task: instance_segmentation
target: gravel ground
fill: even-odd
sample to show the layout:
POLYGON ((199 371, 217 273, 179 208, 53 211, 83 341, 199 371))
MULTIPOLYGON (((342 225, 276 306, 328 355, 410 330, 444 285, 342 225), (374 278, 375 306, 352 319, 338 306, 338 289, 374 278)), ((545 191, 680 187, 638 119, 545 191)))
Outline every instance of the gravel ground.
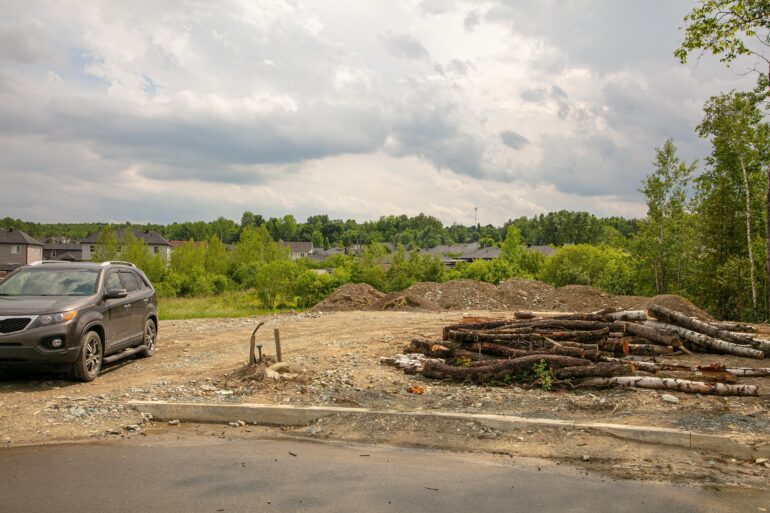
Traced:
MULTIPOLYGON (((483 387, 426 380, 379 364, 380 356, 393 356, 414 337, 440 338, 441 326, 460 320, 462 312, 317 312, 237 319, 208 319, 160 322, 159 352, 151 359, 132 359, 110 366, 95 382, 84 384, 67 381, 58 376, 39 374, 0 374, 0 446, 88 439, 142 436, 155 431, 181 428, 153 423, 125 405, 130 400, 160 400, 342 405, 401 410, 426 409, 666 426, 727 435, 747 443, 766 443, 770 432, 770 402, 767 395, 756 398, 725 398, 672 393, 680 402, 668 403, 655 391, 620 389, 546 392, 515 387, 483 387), (257 338, 273 356, 272 329, 280 328, 287 371, 274 379, 243 371, 251 332, 258 321, 266 321, 257 338), (407 392, 413 384, 424 389, 422 395, 407 392)), ((455 450, 481 450, 510 454, 562 458, 615 476, 715 482, 767 483, 769 469, 760 464, 719 459, 707 454, 631 443, 589 433, 570 435, 545 430, 499 433, 476 425, 445 421, 416 425, 385 419, 363 426, 338 416, 305 428, 284 430, 291 435, 445 448, 455 450)), ((723 360, 731 365, 764 366, 768 362, 713 355, 698 355, 677 361, 705 364, 723 360)), ((239 436, 244 427, 199 427, 215 436, 239 436)), ((769 392, 770 379, 753 378, 741 381, 760 385, 763 395, 769 392)))

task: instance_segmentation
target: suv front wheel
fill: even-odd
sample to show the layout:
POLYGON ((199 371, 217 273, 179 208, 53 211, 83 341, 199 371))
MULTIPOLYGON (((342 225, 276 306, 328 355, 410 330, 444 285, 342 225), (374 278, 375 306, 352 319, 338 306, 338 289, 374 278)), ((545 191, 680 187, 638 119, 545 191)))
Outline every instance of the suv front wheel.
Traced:
POLYGON ((103 357, 102 341, 100 335, 95 331, 88 331, 83 335, 81 343, 81 350, 77 360, 73 363, 72 374, 73 378, 79 381, 88 382, 93 381, 98 375, 101 369, 103 357))

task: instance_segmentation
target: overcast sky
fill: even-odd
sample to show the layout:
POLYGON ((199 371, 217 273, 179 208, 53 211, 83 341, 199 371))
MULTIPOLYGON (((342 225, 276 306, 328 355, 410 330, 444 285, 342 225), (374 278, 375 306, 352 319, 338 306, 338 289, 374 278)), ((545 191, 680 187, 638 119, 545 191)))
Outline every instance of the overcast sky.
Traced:
POLYGON ((709 59, 683 66, 671 55, 681 39, 682 18, 694 4, 691 0, 470 1, 458 0, 288 0, 56 2, 10 0, 0 20, 0 215, 48 222, 97 221, 165 222, 226 217, 238 220, 245 209, 271 217, 291 213, 301 220, 314 213, 363 220, 390 214, 431 214, 448 223, 471 223, 475 206, 483 224, 562 209, 585 210, 601 215, 643 216, 646 210, 637 189, 651 167, 654 149, 672 136, 685 159, 704 158, 709 147, 693 133, 707 97, 746 84, 747 79, 709 59))

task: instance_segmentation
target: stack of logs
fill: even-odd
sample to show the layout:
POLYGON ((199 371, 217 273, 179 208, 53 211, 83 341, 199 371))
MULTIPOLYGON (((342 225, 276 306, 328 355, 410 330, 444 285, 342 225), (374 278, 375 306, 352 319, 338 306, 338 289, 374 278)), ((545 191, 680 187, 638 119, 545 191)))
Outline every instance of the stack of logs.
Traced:
POLYGON ((695 367, 640 361, 640 356, 664 356, 696 352, 729 354, 744 357, 761 359, 770 354, 770 342, 753 337, 749 326, 730 323, 707 322, 690 317, 654 303, 645 311, 606 311, 589 314, 568 314, 539 319, 526 312, 518 312, 515 319, 487 320, 451 325, 444 328, 442 342, 414 340, 405 351, 427 355, 423 366, 409 369, 430 379, 448 379, 481 383, 506 383, 519 381, 517 377, 532 376, 533 367, 539 364, 541 371, 545 366, 553 383, 571 386, 621 386, 666 389, 705 394, 732 395, 758 395, 757 386, 737 384, 737 376, 769 376, 770 369, 728 368, 718 365, 695 367))

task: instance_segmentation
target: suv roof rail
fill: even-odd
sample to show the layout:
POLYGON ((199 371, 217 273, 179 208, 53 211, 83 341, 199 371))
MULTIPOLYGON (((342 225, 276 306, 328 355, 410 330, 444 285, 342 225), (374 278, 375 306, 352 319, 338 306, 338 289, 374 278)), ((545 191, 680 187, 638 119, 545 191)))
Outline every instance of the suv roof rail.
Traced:
POLYGON ((133 263, 125 261, 105 261, 101 263, 101 266, 116 265, 124 265, 132 267, 136 267, 133 263))
POLYGON ((68 263, 66 264, 72 263, 72 262, 61 260, 43 260, 34 262, 26 265, 35 266, 40 265, 47 264, 68 263))

